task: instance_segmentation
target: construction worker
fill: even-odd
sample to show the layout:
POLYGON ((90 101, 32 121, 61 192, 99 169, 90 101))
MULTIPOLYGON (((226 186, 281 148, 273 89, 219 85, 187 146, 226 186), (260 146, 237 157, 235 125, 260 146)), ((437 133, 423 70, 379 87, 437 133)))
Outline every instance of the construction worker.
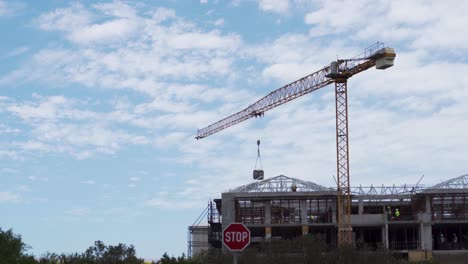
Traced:
POLYGON ((294 182, 291 187, 291 190, 292 192, 296 192, 297 188, 296 184, 294 182))
POLYGON ((387 212, 388 220, 390 221, 392 218, 392 214, 391 207, 389 206, 387 206, 387 212))
POLYGON ((400 214, 399 210, 397 207, 395 210, 395 216, 396 220, 399 220, 400 214))
POLYGON ((317 219, 317 216, 311 214, 310 217, 310 221, 313 223, 315 223, 317 219))
POLYGON ((456 234, 454 233, 453 232, 452 241, 452 249, 458 249, 458 238, 456 234))

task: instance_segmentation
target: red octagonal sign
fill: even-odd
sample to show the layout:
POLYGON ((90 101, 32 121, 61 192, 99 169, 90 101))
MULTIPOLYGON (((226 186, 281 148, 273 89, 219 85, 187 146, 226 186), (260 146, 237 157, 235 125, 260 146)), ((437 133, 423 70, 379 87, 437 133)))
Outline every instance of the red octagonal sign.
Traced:
POLYGON ((223 230, 223 242, 224 244, 229 250, 234 251, 243 251, 250 243, 250 231, 244 224, 240 223, 233 223, 229 225, 223 230))

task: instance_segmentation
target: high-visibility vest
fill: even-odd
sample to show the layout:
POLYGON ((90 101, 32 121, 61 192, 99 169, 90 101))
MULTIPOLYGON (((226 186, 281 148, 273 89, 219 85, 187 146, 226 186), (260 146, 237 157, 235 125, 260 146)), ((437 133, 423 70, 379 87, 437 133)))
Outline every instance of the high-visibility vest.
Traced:
POLYGON ((396 210, 395 214, 398 218, 400 216, 400 212, 397 210, 396 210))

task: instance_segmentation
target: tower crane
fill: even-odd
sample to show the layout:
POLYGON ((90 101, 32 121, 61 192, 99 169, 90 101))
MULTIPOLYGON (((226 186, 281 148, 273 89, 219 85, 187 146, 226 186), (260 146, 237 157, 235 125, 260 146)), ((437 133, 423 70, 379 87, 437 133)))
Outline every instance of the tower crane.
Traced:
POLYGON ((348 123, 348 109, 347 80, 351 77, 374 66, 378 69, 385 69, 393 66, 394 59, 396 54, 393 48, 385 47, 383 43, 377 42, 367 48, 359 55, 349 59, 338 59, 330 63, 330 65, 319 70, 300 79, 271 92, 246 108, 238 112, 216 122, 204 128, 199 129, 195 138, 198 140, 206 137, 253 117, 261 117, 267 111, 292 100, 317 90, 333 83, 335 84, 336 128, 337 172, 337 207, 338 245, 351 244, 352 227, 350 222, 351 206, 349 164, 348 123))

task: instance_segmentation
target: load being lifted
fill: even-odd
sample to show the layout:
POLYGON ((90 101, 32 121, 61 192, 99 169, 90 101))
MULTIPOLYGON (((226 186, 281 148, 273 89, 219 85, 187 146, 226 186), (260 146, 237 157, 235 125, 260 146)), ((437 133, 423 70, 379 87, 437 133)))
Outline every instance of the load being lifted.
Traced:
POLYGON ((347 80, 351 77, 374 66, 378 69, 386 69, 393 66, 394 60, 396 56, 394 49, 389 47, 385 47, 383 43, 378 42, 364 50, 364 52, 359 55, 349 59, 339 59, 331 63, 327 66, 313 73, 273 91, 253 104, 242 110, 210 125, 204 128, 198 130, 196 140, 201 139, 234 125, 248 119, 255 117, 263 116, 265 112, 271 109, 304 95, 324 87, 335 82, 336 123, 337 153, 337 175, 338 205, 337 215, 338 231, 338 244, 351 244, 351 239, 352 229, 350 223, 351 205, 350 190, 349 167, 348 124, 347 80))
POLYGON ((264 173, 261 160, 260 153, 260 140, 257 140, 257 157, 254 170, 253 173, 253 179, 256 180, 263 180, 264 178, 264 173), (257 163, 260 162, 260 167, 261 168, 257 169, 257 163))

